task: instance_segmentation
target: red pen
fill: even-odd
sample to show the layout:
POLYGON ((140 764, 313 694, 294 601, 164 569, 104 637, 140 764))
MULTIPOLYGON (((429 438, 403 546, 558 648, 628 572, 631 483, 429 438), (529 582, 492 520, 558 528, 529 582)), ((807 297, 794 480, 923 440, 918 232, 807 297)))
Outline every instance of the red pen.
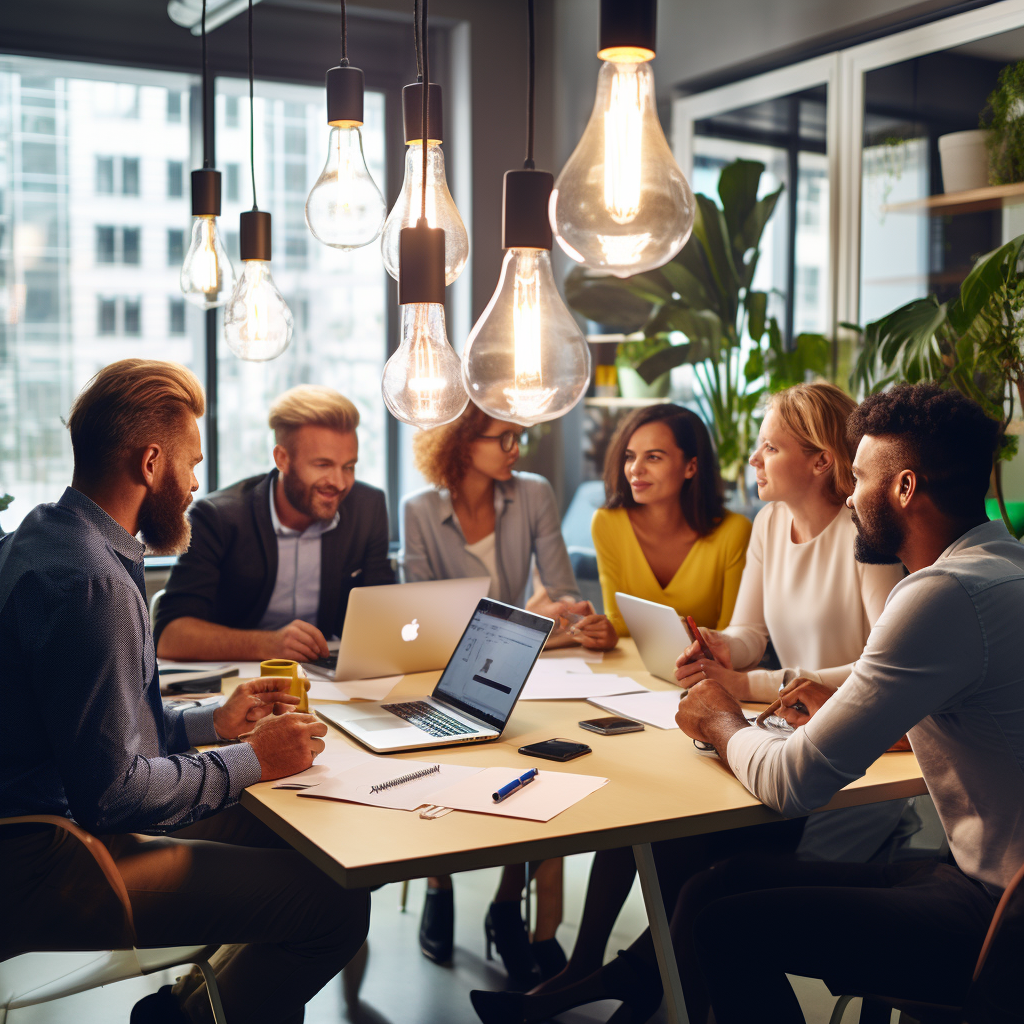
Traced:
POLYGON ((703 657, 707 660, 714 662, 715 660, 714 656, 708 647, 702 634, 693 617, 688 614, 685 618, 686 624, 691 634, 695 640, 700 646, 703 657))

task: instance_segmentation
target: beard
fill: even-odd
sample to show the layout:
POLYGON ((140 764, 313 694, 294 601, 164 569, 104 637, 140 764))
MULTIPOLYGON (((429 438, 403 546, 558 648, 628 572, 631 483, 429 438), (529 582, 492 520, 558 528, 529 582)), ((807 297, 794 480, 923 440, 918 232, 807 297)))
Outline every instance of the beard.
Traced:
POLYGON ((292 507, 304 515, 314 520, 331 521, 337 512, 344 492, 336 491, 329 498, 320 493, 314 485, 307 486, 294 474, 281 473, 281 480, 285 495, 292 507))
POLYGON ((903 546, 905 539, 904 527, 891 507, 883 498, 873 506, 863 510, 866 516, 862 521, 854 510, 852 514, 852 520, 857 530, 854 551, 856 561, 865 564, 892 564, 900 562, 898 552, 903 546))
POLYGON ((180 487, 176 481, 170 480, 158 490, 147 493, 140 508, 138 518, 139 532, 145 545, 147 554, 161 556, 180 555, 188 549, 191 538, 191 524, 185 513, 192 500, 191 490, 180 487))

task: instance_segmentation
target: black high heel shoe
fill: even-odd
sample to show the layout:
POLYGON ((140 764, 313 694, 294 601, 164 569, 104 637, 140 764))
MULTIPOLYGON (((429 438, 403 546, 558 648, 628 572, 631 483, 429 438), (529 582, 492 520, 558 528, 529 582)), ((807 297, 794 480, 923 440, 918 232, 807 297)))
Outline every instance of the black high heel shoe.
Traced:
POLYGON ((522 991, 531 987, 541 979, 521 914, 519 901, 491 902, 485 921, 486 959, 493 960, 492 947, 496 949, 504 964, 509 978, 509 988, 514 991, 522 991))
POLYGON ((556 937, 547 940, 535 941, 531 944, 531 950, 542 980, 546 981, 562 971, 567 966, 567 959, 556 937))
POLYGON ((422 953, 429 959, 439 964, 449 964, 453 953, 454 908, 452 888, 438 889, 428 888, 422 914, 419 935, 419 942, 422 953))

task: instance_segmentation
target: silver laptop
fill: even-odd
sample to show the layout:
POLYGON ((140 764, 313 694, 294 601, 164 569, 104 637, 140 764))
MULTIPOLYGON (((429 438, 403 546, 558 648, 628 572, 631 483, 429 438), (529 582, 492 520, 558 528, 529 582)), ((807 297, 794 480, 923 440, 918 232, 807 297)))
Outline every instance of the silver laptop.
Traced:
POLYGON ((553 620, 489 599, 481 599, 431 695, 396 701, 316 706, 316 713, 327 723, 335 726, 379 754, 422 748, 479 742, 498 738, 506 726, 527 679, 554 625, 553 620))
POLYGON ((445 666, 457 644, 464 624, 490 588, 490 576, 355 588, 351 590, 337 654, 304 665, 310 675, 344 681, 435 670, 445 666))
POLYGON ((647 671, 656 677, 677 684, 675 676, 676 663, 679 656, 693 641, 688 630, 672 607, 637 598, 617 591, 615 597, 620 612, 628 628, 647 671))

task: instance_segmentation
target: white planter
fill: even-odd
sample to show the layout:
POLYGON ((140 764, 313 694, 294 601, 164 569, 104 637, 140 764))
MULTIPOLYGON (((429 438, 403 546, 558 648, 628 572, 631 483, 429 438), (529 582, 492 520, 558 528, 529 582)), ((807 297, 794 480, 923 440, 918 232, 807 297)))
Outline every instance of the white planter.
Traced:
POLYGON ((938 142, 944 192, 949 193, 987 187, 989 183, 989 162, 986 142, 988 134, 986 130, 977 129, 952 133, 939 137, 938 142))

